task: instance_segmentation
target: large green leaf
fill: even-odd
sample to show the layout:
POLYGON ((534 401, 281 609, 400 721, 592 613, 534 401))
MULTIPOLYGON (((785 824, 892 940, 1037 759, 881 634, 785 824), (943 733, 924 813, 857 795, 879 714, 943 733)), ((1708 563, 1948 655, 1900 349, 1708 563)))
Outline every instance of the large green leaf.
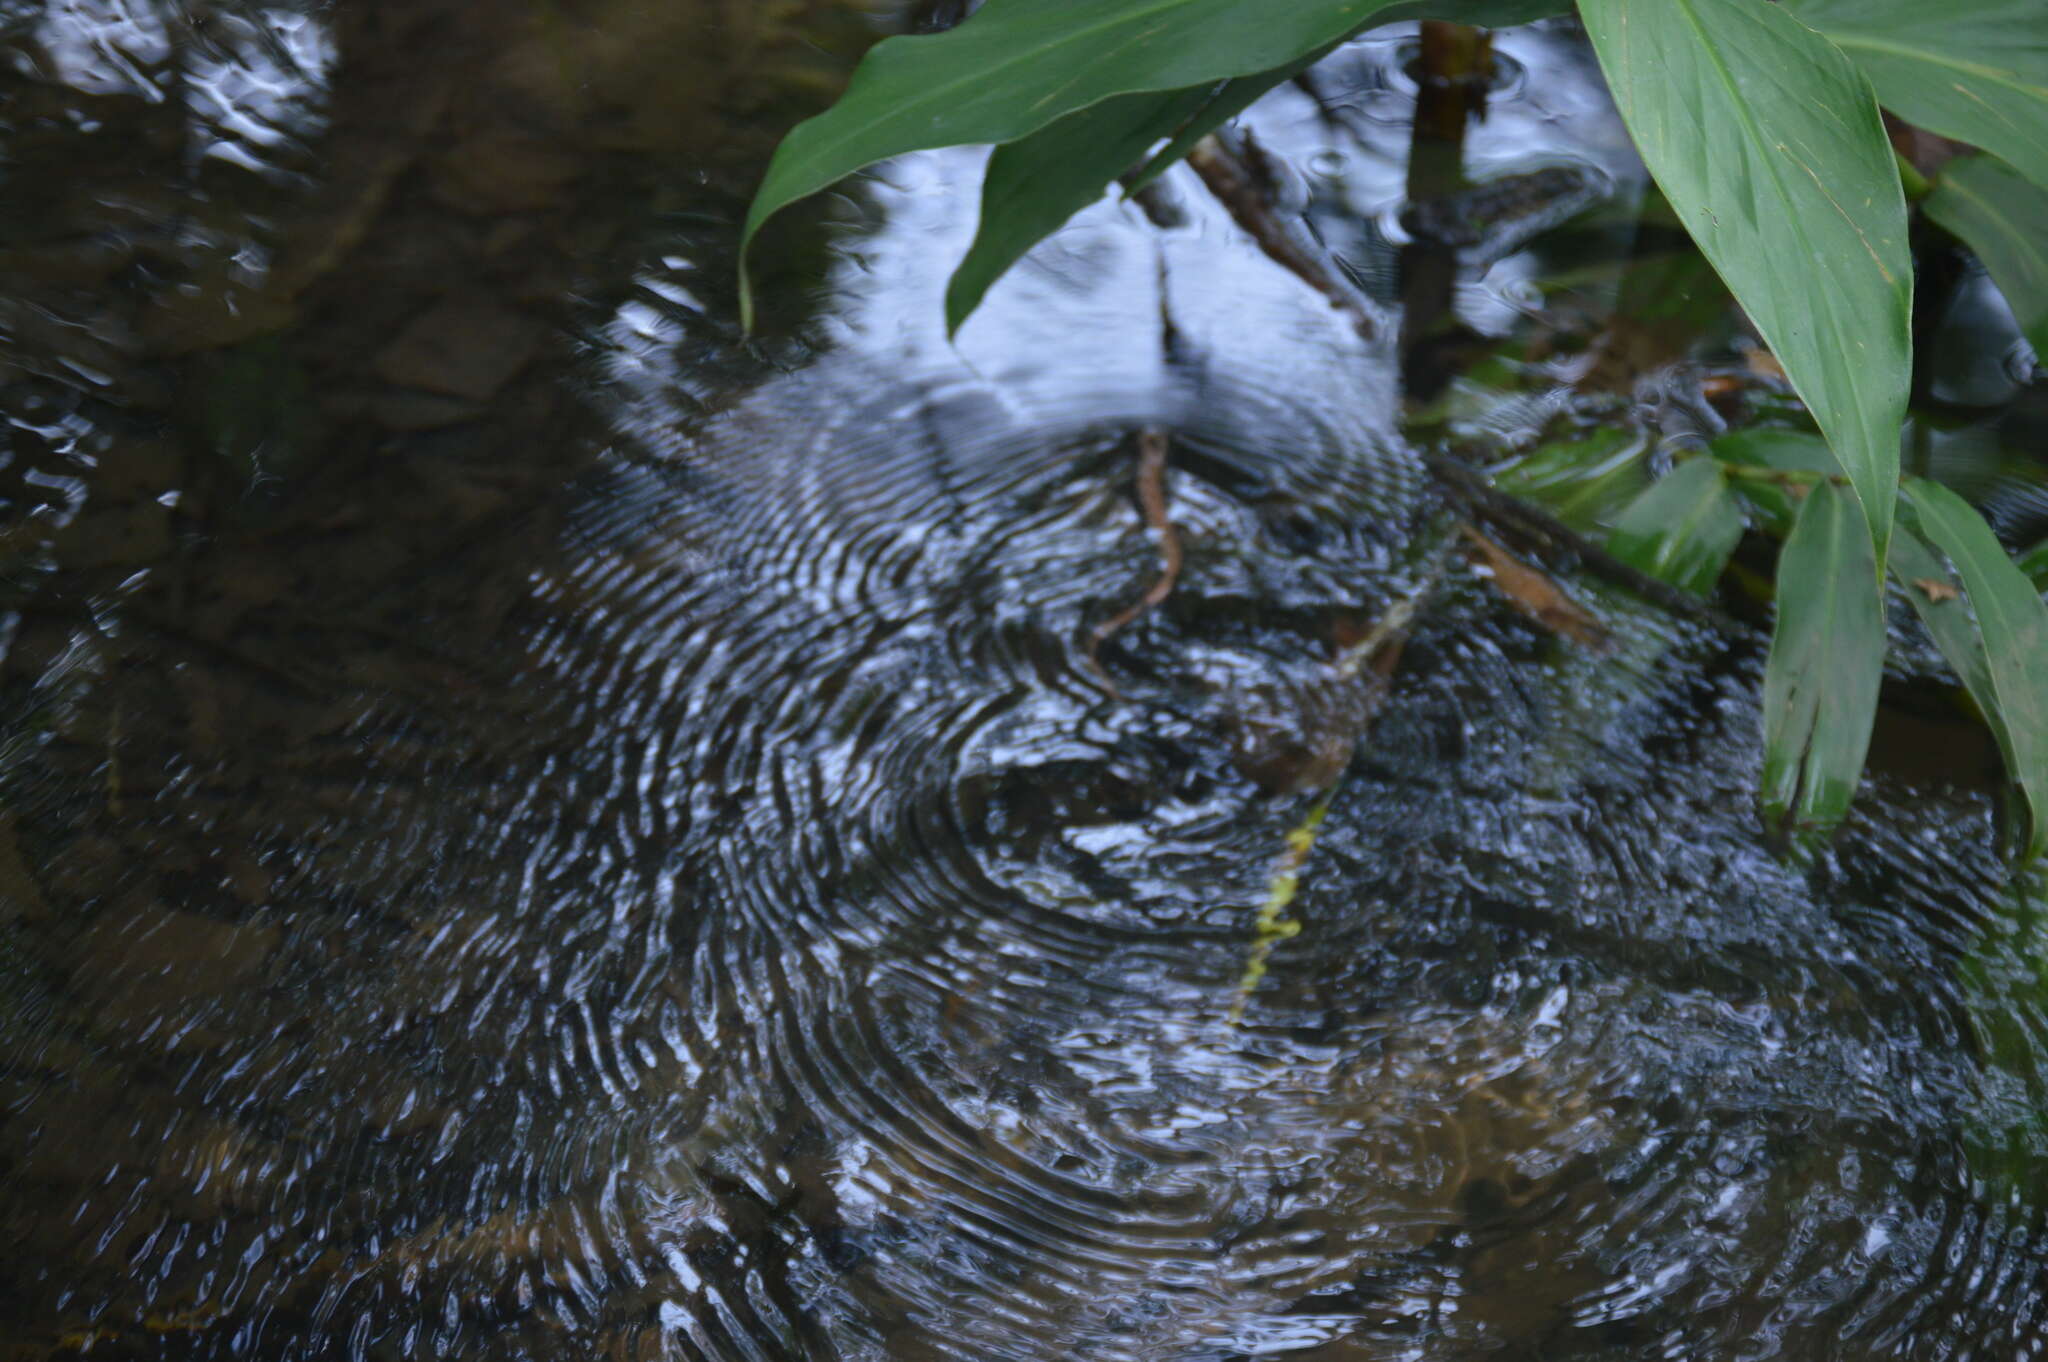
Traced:
POLYGON ((1184 90, 1118 96, 1073 113, 1021 139, 998 147, 991 157, 984 180, 980 222, 973 244, 950 280, 946 298, 948 331, 956 330, 977 307, 990 286, 1031 247, 1102 196, 1108 185, 1152 148, 1214 102, 1213 85, 1184 90))
POLYGON ((1828 824, 1839 820, 1850 806, 1863 765, 1875 713, 1885 641, 1875 559, 1853 495, 1840 485, 1826 481, 1809 493, 1778 561, 1778 617, 1767 664, 1763 700, 1766 747, 1761 796, 1768 815, 1799 824, 1828 824))
POLYGON ((1872 80, 1882 105, 1916 125, 1984 148, 2008 160, 2038 184, 2048 187, 2048 23, 2041 0, 1785 0, 1786 7, 1800 20, 1818 30, 1850 56, 1872 80))
POLYGON ((1652 576, 1702 595, 1712 590, 1745 528, 1745 517, 1719 464, 1709 457, 1688 458, 1645 491, 1622 514, 1606 544, 1611 553, 1652 576))
POLYGON ((1778 358, 1847 470, 1875 546, 1882 550, 1893 514, 1900 433, 1909 385, 1911 273, 1902 190, 1869 84, 1840 52, 1774 4, 1746 0, 1581 0, 1580 11, 1629 131, 1661 188, 1778 358))
POLYGON ((1932 481, 1911 478, 1904 487, 1904 500, 1915 514, 1920 532, 1954 564, 1983 642, 1992 703, 1980 702, 1988 714, 1995 712, 2003 728, 2010 774, 2027 794, 2033 815, 2027 850, 2030 857, 2048 849, 2048 606, 2003 548, 1986 522, 1956 494, 1932 481))
MULTIPOLYGON (((1165 142, 1128 181, 1131 192, 1143 187, 1186 156, 1205 137, 1326 55, 1334 44, 1325 44, 1272 69, 1181 89, 1114 96, 1080 109, 1000 147, 991 158, 983 188, 981 221, 974 244, 950 282, 946 303, 948 330, 958 330, 990 287, 1028 250, 1098 198, 1111 182, 1132 169, 1140 156, 1165 142)), ((1374 23, 1421 18, 1453 18, 1461 22, 1499 26, 1522 24, 1570 10, 1568 0, 1412 0, 1382 6, 1374 23)))
POLYGON ((1178 162, 1205 137, 1329 52, 1326 46, 1279 68, 1185 90, 1117 96, 1076 112, 1018 140, 998 147, 989 162, 983 188, 981 218, 975 241, 949 283, 946 305, 949 332, 963 324, 996 280, 1028 250, 1097 198, 1158 142, 1167 142, 1126 181, 1134 193, 1178 162))
POLYGON ((1935 189, 1921 204, 1929 217, 1963 241, 1983 263, 2006 298, 2036 354, 2048 363, 2048 190, 2030 183, 1995 158, 1977 156, 1951 162, 1943 171, 1935 189))
MULTIPOLYGON (((779 145, 745 223, 741 253, 765 220, 783 207, 869 165, 911 151, 953 145, 1012 142, 1076 111, 1117 95, 1182 89, 1272 70, 1356 31, 1387 6, 1389 0, 1292 0, 1279 4, 1224 0, 990 0, 970 19, 943 34, 886 39, 868 52, 838 104, 800 125, 779 145)), ((743 316, 751 318, 751 303, 743 288, 743 316)))

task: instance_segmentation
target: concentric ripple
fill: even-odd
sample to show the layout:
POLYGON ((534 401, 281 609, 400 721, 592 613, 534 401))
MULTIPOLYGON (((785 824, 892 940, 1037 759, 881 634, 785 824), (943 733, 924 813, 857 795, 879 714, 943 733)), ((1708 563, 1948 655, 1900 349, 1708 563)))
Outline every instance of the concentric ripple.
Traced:
MULTIPOLYGON (((1103 210, 997 294, 955 351, 930 332, 933 242, 962 244, 942 158, 907 170, 843 350, 688 424, 651 398, 619 413, 619 457, 583 490, 559 564, 535 571, 503 685, 355 717, 329 763, 267 772, 318 789, 327 820, 276 821, 295 866, 279 911, 232 921, 116 892, 42 935, 9 1005, 8 1190, 3 1222, 37 1266, 11 1274, 9 1297, 45 1325, 23 1354, 217 1358, 1180 1359, 2027 1357, 2040 1351, 2047 1257, 2023 1176, 2045 1035, 2036 1004, 2010 1005, 2032 957, 1986 848, 1988 811, 1967 797, 1888 789, 1838 849, 1806 868, 1773 856, 1750 815, 1757 643, 1697 637, 1612 599, 1618 655, 1573 653, 1455 574, 1425 612, 1368 734, 1329 658, 1417 585, 1437 531, 1417 461, 1386 435, 1387 361, 1211 221, 1167 238, 1103 210), (1255 749, 1272 736, 1357 746, 1264 982, 1233 1026, 1256 910, 1310 795, 1278 793, 1255 749), (1133 493, 1136 430, 1170 431, 1169 501, 1186 564, 1167 601, 1093 650, 1094 633, 1156 580, 1160 555, 1133 493)), ((206 818, 199 792, 159 817, 206 818)))

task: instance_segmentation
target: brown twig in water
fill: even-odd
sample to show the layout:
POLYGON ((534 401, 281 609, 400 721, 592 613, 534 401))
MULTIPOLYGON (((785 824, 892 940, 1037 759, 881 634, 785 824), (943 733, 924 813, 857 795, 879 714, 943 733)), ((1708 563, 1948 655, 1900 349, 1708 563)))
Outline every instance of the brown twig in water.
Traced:
MULTIPOLYGON (((1245 152, 1241 155, 1222 132, 1204 139, 1186 158, 1212 194, 1270 258, 1293 273, 1346 315, 1364 340, 1376 339, 1380 329, 1374 310, 1350 281, 1329 262, 1325 251, 1302 244, 1301 233, 1283 222, 1270 204, 1259 167, 1263 154, 1248 134, 1239 134, 1245 152)), ((1431 467, 1473 517, 1483 520, 1540 557, 1568 555, 1593 574, 1623 588, 1650 603, 1730 634, 1741 629, 1731 617, 1684 591, 1628 565, 1550 515, 1493 488, 1483 476, 1453 460, 1441 457, 1430 460, 1431 467)), ((1129 619, 1120 617, 1098 632, 1096 644, 1129 619)), ((1128 612, 1132 619, 1147 606, 1128 612)))
POLYGON ((1432 471, 1472 517, 1491 526, 1542 561, 1567 555, 1588 571, 1654 605, 1727 633, 1740 632, 1740 627, 1731 617, 1687 592, 1627 564, 1549 514, 1493 487, 1479 472, 1454 459, 1440 456, 1428 460, 1432 471))
POLYGON ((1264 154, 1247 134, 1238 134, 1242 152, 1220 132, 1202 140, 1186 158, 1210 192, 1268 257, 1297 276, 1349 319, 1362 339, 1372 341, 1380 335, 1380 326, 1373 308, 1303 229, 1282 219, 1270 202, 1266 185, 1271 175, 1261 173, 1264 154))
POLYGON ((1160 604, 1170 595, 1182 567, 1183 555, 1178 535, 1169 515, 1165 485, 1168 445, 1168 434, 1160 427, 1146 427, 1139 432, 1135 486, 1144 522, 1160 544, 1161 574, 1138 600, 1094 628, 1087 651, 1088 662, 1113 697, 1118 693, 1099 662, 1099 649, 1110 637, 1160 604))
POLYGON ((1546 628, 1598 654, 1608 650, 1611 640, 1607 629, 1591 613, 1565 593, 1547 574, 1527 566, 1468 522, 1460 527, 1496 589, 1522 612, 1546 628))

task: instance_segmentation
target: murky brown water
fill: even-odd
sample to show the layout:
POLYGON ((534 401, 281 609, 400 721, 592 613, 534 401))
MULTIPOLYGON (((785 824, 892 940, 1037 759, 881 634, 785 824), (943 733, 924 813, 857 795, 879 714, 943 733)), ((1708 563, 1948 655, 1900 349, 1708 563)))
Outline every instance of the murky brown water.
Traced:
MULTIPOLYGON (((829 96, 871 20, 840 6, 453 5, 194 9, 80 0, 0 8, 7 41, 2 592, 8 625, 0 748, 0 1357, 23 1358, 1893 1359, 2034 1357, 2044 1338, 2039 891, 2009 884, 1995 851, 1995 757, 1907 646, 1858 818, 1810 861, 1776 856, 1752 814, 1762 633, 1680 623, 1587 579, 1571 584, 1617 640, 1600 655, 1543 632, 1442 550, 1455 528, 1409 434, 1392 337, 1364 342, 1185 186, 1179 228, 1106 204, 1020 269, 951 346, 936 325, 944 271, 972 228, 972 153, 913 158, 781 239, 768 335, 746 346, 732 329, 732 226, 776 133, 829 96), (1092 635, 1158 574, 1132 487, 1137 429, 1169 431, 1168 501, 1187 561, 1168 600, 1090 653, 1092 635), (1315 795, 1273 791, 1353 749, 1259 989, 1239 992, 1272 868, 1315 795), (1331 659, 1433 581, 1379 708, 1331 659)), ((1773 408, 1767 384, 1715 408, 1699 378, 1743 371, 1722 300, 1633 314, 1629 291, 1691 276, 1636 212, 1642 178, 1570 33, 1521 32, 1468 154, 1477 174, 1549 168, 1550 199, 1471 226, 1459 315, 1480 336, 1518 335, 1518 380, 1482 368, 1410 428, 1483 454, 1552 431, 1670 442, 1773 408)), ((1357 43, 1257 111, 1260 136, 1301 169, 1323 235, 1388 303, 1412 93, 1399 32, 1357 43)), ((2026 515, 2025 480, 1983 451, 2025 424, 1993 316, 1943 351, 1950 407, 1978 389, 1974 422, 1923 444, 2026 515)))

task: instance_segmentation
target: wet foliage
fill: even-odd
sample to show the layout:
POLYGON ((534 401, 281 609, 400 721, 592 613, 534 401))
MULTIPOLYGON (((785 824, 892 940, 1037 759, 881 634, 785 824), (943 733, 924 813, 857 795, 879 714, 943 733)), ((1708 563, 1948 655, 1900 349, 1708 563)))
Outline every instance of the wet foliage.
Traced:
MULTIPOLYGON (((1783 8, 1766 0, 1686 0, 1633 8, 1623 0, 1579 0, 1576 8, 1633 141, 1689 235, 1732 291, 1832 449, 1830 469, 1868 525, 1868 547, 1822 531, 1834 499, 1824 494, 1781 582, 1786 597, 1763 715, 1769 761, 1761 793, 1765 812, 1794 827, 1827 827, 1847 812, 1864 760, 1885 644, 1879 597, 1900 496, 1899 438, 1908 399, 1914 273, 1901 177, 1923 198, 1929 183, 1888 141, 1873 92, 1935 131, 1981 142, 2019 166, 1986 156, 1943 185, 1933 216, 1981 252, 2029 326, 2035 319, 2043 241, 2026 208, 2048 181, 2048 22, 2012 0, 1965 0, 1934 19, 1917 0, 1820 0, 1783 8)), ((947 324, 957 330, 1004 269, 1119 178, 1134 193, 1183 154, 1266 252, 1371 329, 1317 243, 1287 242, 1285 196, 1258 193, 1266 166, 1255 144, 1214 143, 1208 136, 1274 85, 1297 78, 1343 37, 1418 8, 1425 14, 1415 130, 1453 156, 1410 154, 1410 196, 1427 205, 1448 184, 1424 188, 1434 159, 1455 178, 1469 85, 1489 61, 1486 35, 1466 25, 1527 21, 1563 6, 1442 2, 1402 8, 1377 0, 1305 0, 1280 8, 1237 0, 994 0, 942 36, 885 41, 862 63, 842 101, 783 142, 751 207, 741 247, 777 211, 851 173, 903 152, 971 143, 1001 143, 987 164, 980 229, 946 296, 947 324)), ((1970 648, 1997 656, 2006 670, 2048 671, 2048 616, 2015 569, 1999 563, 1997 593, 2020 610, 1961 610, 1970 648)), ((2034 709, 1987 690, 1979 697, 1995 729, 2031 731, 2022 747, 2004 744, 2014 781, 2035 808, 2023 854, 2048 851, 2048 767, 2032 760, 2034 709)), ((1641 500, 1629 538, 1686 536, 1704 465, 1661 496, 1641 500)), ((1405 324, 1445 311, 1450 277, 1420 253, 1403 261, 1405 324)), ((1718 497, 1717 525, 1734 526, 1740 506, 1718 497)), ((1651 550, 1650 564, 1670 571, 1679 558, 1651 550)))

